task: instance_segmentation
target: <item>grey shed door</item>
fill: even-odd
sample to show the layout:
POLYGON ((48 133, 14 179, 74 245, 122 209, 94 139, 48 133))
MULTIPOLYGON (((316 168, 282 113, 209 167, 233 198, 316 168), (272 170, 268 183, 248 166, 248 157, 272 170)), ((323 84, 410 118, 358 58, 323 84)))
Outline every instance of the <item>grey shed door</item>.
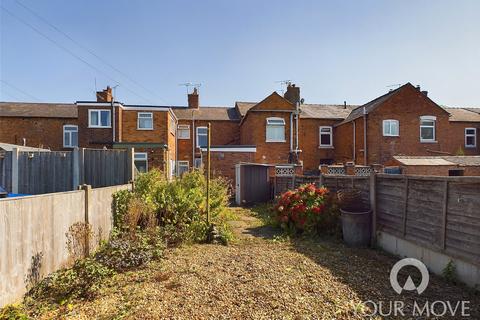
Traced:
POLYGON ((241 165, 241 179, 240 177, 241 196, 242 204, 250 204, 257 203, 266 202, 270 200, 270 186, 268 174, 268 166, 250 165, 241 165))

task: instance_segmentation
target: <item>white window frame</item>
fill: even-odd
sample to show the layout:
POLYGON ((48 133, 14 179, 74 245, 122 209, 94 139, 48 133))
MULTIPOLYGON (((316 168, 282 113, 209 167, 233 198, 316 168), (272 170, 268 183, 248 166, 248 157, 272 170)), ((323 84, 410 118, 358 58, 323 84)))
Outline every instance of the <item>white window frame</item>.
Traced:
POLYGON ((266 126, 265 128, 266 142, 286 142, 286 137, 285 139, 286 134, 285 129, 286 126, 285 121, 283 118, 277 117, 270 117, 266 119, 266 126), (269 127, 282 127, 283 129, 283 139, 269 139, 268 136, 268 131, 269 127), (282 121, 282 124, 276 123, 271 123, 275 121, 282 121))
POLYGON ((190 125, 180 124, 177 127, 177 131, 178 139, 190 139, 190 125), (183 137, 180 133, 181 130, 186 131, 188 132, 188 136, 183 137))
POLYGON ((89 128, 111 128, 111 121, 112 123, 111 114, 111 110, 109 109, 89 109, 89 118, 88 120, 89 128), (108 112, 109 116, 108 117, 108 124, 106 125, 102 125, 101 122, 101 113, 104 112, 108 112), (98 113, 98 116, 99 124, 95 125, 94 126, 91 122, 92 117, 92 113, 98 113))
POLYGON ((399 135, 399 121, 394 119, 387 119, 382 121, 382 128, 383 136, 392 137, 398 137, 399 135), (392 133, 392 124, 395 124, 396 126, 397 132, 396 134, 392 133), (386 125, 389 124, 388 129, 390 129, 389 132, 386 132, 386 125))
POLYGON ((333 127, 331 126, 320 126, 319 129, 319 147, 322 148, 333 148, 333 127), (322 135, 329 135, 330 139, 330 144, 322 144, 321 139, 322 135), (329 131, 329 133, 322 133, 322 129, 328 129, 329 131))
POLYGON ((146 172, 148 172, 148 153, 146 152, 135 152, 134 155, 134 163, 135 165, 135 161, 143 161, 143 159, 146 163, 146 172), (142 159, 136 159, 137 156, 142 156, 142 159))
POLYGON ((468 127, 470 128, 465 128, 465 148, 476 148, 477 144, 477 128, 468 127), (467 144, 467 138, 469 137, 473 137, 474 139, 474 144, 472 145, 467 144), (473 133, 467 133, 467 130, 472 130, 475 132, 473 133))
POLYGON ((419 133, 420 135, 420 142, 428 142, 426 143, 432 142, 436 142, 436 117, 434 116, 421 116, 420 119, 419 133), (433 127, 433 138, 431 139, 426 139, 422 138, 422 128, 431 128, 433 127), (422 121, 431 121, 433 122, 433 126, 428 125, 422 125, 422 121))
POLYGON ((63 126, 63 147, 66 148, 73 148, 78 147, 78 137, 79 139, 78 132, 78 127, 77 125, 73 125, 67 124, 63 126), (72 143, 72 132, 76 132, 77 134, 77 144, 75 145, 71 144, 67 145, 65 139, 66 127, 73 127, 77 130, 68 130, 70 143, 71 141, 72 143))
POLYGON ((153 113, 151 112, 137 112, 137 130, 153 130, 154 124, 153 113), (151 127, 143 127, 143 129, 140 125, 140 122, 141 118, 146 119, 151 119, 151 127), (142 116, 147 116, 148 114, 148 117, 144 117, 142 116))
POLYGON ((184 168, 186 165, 187 169, 185 172, 189 172, 188 171, 190 167, 189 166, 189 161, 187 160, 183 160, 181 161, 177 161, 177 165, 178 175, 180 175, 180 169, 183 165, 184 168))
MULTIPOLYGON (((199 126, 201 127, 196 127, 196 139, 195 144, 196 142, 196 147, 200 148, 201 146, 199 144, 199 129, 205 129, 207 131, 206 134, 200 134, 203 136, 205 135, 207 138, 207 144, 208 142, 208 127, 204 126, 199 126)), ((203 146, 206 147, 206 146, 207 145, 203 146)))

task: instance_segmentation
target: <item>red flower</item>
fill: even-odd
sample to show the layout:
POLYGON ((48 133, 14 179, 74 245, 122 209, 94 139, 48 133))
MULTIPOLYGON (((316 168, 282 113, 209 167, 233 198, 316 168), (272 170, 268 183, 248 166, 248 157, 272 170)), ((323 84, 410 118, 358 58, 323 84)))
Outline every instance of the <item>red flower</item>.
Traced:
POLYGON ((309 192, 314 192, 315 190, 315 186, 312 184, 311 184, 307 186, 306 190, 309 192))

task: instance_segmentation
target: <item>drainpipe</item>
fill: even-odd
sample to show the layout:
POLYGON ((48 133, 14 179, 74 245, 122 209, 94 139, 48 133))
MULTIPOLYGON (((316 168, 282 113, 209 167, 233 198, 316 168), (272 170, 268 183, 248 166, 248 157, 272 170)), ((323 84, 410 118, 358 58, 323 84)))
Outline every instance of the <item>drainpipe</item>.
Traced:
POLYGON ((115 117, 116 113, 115 112, 114 100, 112 97, 111 107, 112 105, 112 137, 113 143, 115 142, 116 138, 115 127, 116 129, 116 121, 115 117))
POLYGON ((295 120, 296 118, 296 142, 295 151, 298 152, 299 148, 299 140, 298 136, 299 130, 299 102, 297 102, 296 105, 295 120))
POLYGON ((291 113, 290 116, 290 152, 294 151, 293 150, 293 113, 291 113))
POLYGON ((195 157, 195 143, 196 145, 195 137, 196 139, 195 127, 194 110, 192 110, 192 166, 194 165, 195 157))
POLYGON ((353 161, 355 164, 356 160, 356 122, 357 121, 353 120, 353 161))
MULTIPOLYGON (((178 176, 178 121, 179 120, 175 119, 175 176, 178 176)), ((172 112, 173 114, 173 111, 172 112)))
POLYGON ((367 151, 367 114, 365 106, 363 109, 364 127, 364 165, 367 165, 367 158, 368 160, 367 151))

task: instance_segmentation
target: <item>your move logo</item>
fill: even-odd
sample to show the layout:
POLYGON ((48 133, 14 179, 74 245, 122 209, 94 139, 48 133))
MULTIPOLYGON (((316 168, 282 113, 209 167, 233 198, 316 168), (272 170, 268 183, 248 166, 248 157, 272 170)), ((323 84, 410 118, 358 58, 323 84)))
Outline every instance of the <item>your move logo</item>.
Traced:
POLYGON ((427 267, 420 261, 416 259, 412 258, 406 258, 397 262, 393 267, 390 273, 390 282, 394 290, 399 294, 401 294, 403 290, 412 291, 416 289, 418 294, 422 294, 426 289, 428 285, 429 281, 429 275, 427 267), (408 278, 404 285, 400 286, 398 279, 398 274, 400 270, 407 266, 411 266, 415 267, 420 271, 422 278, 420 285, 417 287, 409 275, 408 278))
MULTIPOLYGON (((470 301, 445 301, 441 300, 431 301, 422 299, 422 302, 414 300, 412 305, 406 306, 405 302, 401 300, 381 301, 374 301, 370 300, 363 303, 363 305, 372 311, 362 314, 367 317, 376 316, 381 316, 387 318, 391 316, 394 317, 405 316, 414 318, 423 317, 433 317, 437 318, 444 317, 453 317, 458 318, 469 317, 469 306, 470 301)), ((415 291, 419 296, 427 289, 430 279, 428 270, 424 263, 419 260, 412 258, 406 258, 397 262, 392 268, 390 272, 390 283, 394 291, 400 295, 405 291, 415 291), (422 279, 417 286, 413 280, 410 274, 403 285, 399 284, 398 276, 400 271, 406 266, 412 266, 419 270, 422 279)))

